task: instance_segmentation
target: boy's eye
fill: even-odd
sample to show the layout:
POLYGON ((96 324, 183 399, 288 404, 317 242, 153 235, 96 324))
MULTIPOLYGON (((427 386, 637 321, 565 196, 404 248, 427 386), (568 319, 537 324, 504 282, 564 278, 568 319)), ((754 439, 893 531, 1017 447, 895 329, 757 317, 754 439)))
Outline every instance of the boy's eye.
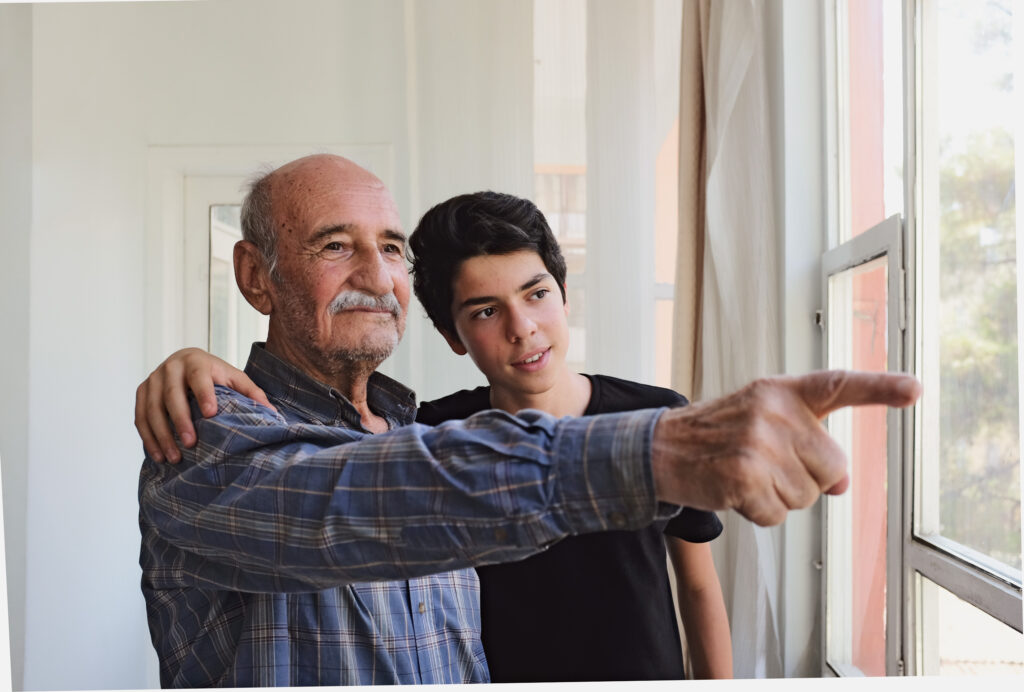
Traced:
POLYGON ((472 317, 474 319, 485 319, 490 317, 494 315, 497 310, 493 307, 488 306, 482 309, 473 314, 472 317))

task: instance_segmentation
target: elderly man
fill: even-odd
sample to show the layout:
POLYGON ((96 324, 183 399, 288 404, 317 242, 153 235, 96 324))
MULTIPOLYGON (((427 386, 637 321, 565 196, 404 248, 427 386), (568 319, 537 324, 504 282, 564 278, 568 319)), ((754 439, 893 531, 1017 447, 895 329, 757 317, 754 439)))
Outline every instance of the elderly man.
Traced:
POLYGON ((789 509, 809 506, 823 492, 842 492, 847 484, 843 455, 818 423, 830 410, 852 404, 908 405, 918 398, 919 384, 909 377, 834 372, 759 381, 728 397, 680 409, 643 411, 559 420, 539 412, 486 412, 435 428, 411 424, 416 407, 412 392, 374 371, 401 338, 409 297, 404 238, 393 201, 379 179, 344 158, 322 155, 293 161, 255 182, 243 206, 243 240, 235 248, 236 281, 250 304, 271 318, 267 343, 254 346, 245 372, 267 393, 274 410, 219 386, 214 412, 193 412, 195 440, 186 439, 181 464, 156 464, 156 435, 140 426, 150 456, 143 465, 139 491, 144 593, 164 686, 235 686, 488 681, 479 634, 476 577, 468 567, 523 558, 570 534, 641 527, 676 512, 678 504, 709 510, 733 508, 760 524, 780 523, 789 509))

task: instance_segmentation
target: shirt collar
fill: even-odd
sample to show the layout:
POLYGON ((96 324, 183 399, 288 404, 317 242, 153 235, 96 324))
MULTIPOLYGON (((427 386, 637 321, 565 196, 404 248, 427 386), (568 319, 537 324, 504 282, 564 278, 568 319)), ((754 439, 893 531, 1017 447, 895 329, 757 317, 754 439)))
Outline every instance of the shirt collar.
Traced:
MULTIPOLYGON (((244 371, 272 399, 305 414, 309 419, 325 424, 339 424, 343 422, 353 427, 360 427, 358 413, 350 401, 336 389, 311 377, 293 365, 270 353, 265 347, 265 342, 254 342, 244 371)), ((390 427, 409 424, 415 419, 416 407, 415 393, 400 383, 378 372, 374 372, 369 379, 367 387, 367 401, 371 410, 387 419, 390 427)))

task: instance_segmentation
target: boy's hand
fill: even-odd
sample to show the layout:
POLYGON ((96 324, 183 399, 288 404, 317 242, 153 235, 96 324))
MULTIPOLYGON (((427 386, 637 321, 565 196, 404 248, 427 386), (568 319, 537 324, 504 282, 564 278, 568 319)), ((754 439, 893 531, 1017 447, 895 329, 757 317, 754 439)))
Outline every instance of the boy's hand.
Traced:
POLYGON ((186 348, 173 353, 139 386, 136 393, 135 424, 147 454, 156 462, 167 460, 174 464, 180 461, 181 455, 168 422, 172 424, 185 448, 195 445, 196 438, 187 397, 189 389, 193 394, 204 417, 212 417, 217 411, 214 384, 224 385, 276 411, 262 390, 243 372, 207 352, 194 348, 186 348))

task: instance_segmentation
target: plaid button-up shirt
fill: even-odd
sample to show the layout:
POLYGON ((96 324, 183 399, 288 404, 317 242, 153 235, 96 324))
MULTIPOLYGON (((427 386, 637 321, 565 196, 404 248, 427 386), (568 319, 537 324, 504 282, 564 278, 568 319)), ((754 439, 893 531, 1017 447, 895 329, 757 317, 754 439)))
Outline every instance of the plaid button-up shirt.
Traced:
POLYGON ((412 391, 377 373, 368 388, 369 405, 394 428, 385 435, 371 435, 362 428, 355 407, 337 391, 305 375, 256 344, 245 369, 279 410, 275 413, 230 390, 218 387, 218 415, 204 420, 194 408, 198 443, 175 465, 144 461, 139 486, 142 584, 163 687, 487 682, 488 676, 480 639, 478 589, 473 565, 521 559, 572 533, 643 526, 676 510, 655 502, 648 458, 656 410, 559 421, 541 412, 488 412, 433 428, 411 423, 416 407, 412 391))

